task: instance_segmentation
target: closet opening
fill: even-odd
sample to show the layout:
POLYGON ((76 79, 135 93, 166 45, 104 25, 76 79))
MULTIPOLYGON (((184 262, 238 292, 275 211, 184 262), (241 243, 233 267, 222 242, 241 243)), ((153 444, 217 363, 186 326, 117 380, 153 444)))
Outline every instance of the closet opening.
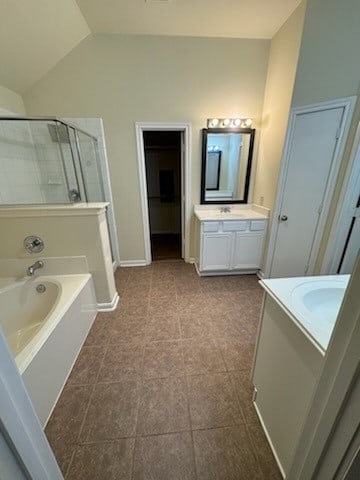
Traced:
POLYGON ((178 259, 182 258, 182 214, 181 207, 182 203, 181 186, 182 174, 181 170, 182 148, 182 131, 156 131, 143 131, 143 138, 148 208, 151 254, 153 261, 162 260, 178 259))

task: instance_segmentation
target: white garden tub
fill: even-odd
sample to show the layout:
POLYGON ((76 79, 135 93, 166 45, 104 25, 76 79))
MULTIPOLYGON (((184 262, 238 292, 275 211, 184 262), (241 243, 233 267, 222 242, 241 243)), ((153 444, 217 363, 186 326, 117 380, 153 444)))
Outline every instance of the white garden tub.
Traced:
POLYGON ((0 323, 32 401, 41 422, 44 426, 58 398, 89 330, 96 315, 96 302, 91 274, 77 274, 79 275, 37 276, 12 282, 2 279, 0 291, 0 323))

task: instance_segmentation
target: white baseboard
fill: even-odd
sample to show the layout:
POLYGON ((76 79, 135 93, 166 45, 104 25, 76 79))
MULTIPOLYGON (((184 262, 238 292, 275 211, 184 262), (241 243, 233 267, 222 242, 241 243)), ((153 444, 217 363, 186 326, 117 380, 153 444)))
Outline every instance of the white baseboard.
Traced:
POLYGON ((111 302, 107 303, 98 303, 97 306, 98 312, 104 312, 111 311, 115 310, 118 304, 119 300, 119 296, 117 292, 116 292, 111 302))
POLYGON ((261 414, 255 401, 254 400, 253 404, 260 422, 264 432, 275 459, 280 470, 280 472, 283 478, 286 479, 286 475, 276 451, 266 427, 262 418, 261 414))
POLYGON ((147 264, 146 260, 130 260, 128 261, 120 261, 120 267, 131 267, 146 266, 147 264))
POLYGON ((195 258, 193 257, 189 257, 186 261, 186 263, 195 264, 195 258))
POLYGON ((263 278, 264 280, 264 272, 261 270, 260 269, 257 273, 258 278, 262 280, 263 278))

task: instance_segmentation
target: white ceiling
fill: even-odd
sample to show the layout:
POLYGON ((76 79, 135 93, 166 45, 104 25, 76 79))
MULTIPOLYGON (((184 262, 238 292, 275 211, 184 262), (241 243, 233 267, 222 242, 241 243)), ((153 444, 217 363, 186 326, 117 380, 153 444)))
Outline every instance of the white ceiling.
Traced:
POLYGON ((0 0, 0 84, 14 91, 22 93, 37 81, 84 38, 91 32, 78 6, 74 0, 0 0))
POLYGON ((0 0, 0 85, 22 94, 34 84, 91 32, 135 34, 193 36, 251 38, 271 38, 295 9, 301 0, 0 0))

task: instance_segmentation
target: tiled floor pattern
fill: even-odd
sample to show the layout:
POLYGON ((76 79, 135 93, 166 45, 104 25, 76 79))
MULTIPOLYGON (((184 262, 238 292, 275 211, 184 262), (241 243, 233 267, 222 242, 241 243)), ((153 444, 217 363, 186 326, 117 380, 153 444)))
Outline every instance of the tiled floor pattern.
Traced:
POLYGON ((122 304, 114 312, 99 314, 88 336, 62 394, 46 428, 46 432, 66 480, 277 480, 281 478, 251 403, 250 369, 261 305, 262 293, 255 276, 240 276, 199 278, 191 265, 176 261, 154 263, 148 267, 120 269, 116 272, 116 281, 122 304))

